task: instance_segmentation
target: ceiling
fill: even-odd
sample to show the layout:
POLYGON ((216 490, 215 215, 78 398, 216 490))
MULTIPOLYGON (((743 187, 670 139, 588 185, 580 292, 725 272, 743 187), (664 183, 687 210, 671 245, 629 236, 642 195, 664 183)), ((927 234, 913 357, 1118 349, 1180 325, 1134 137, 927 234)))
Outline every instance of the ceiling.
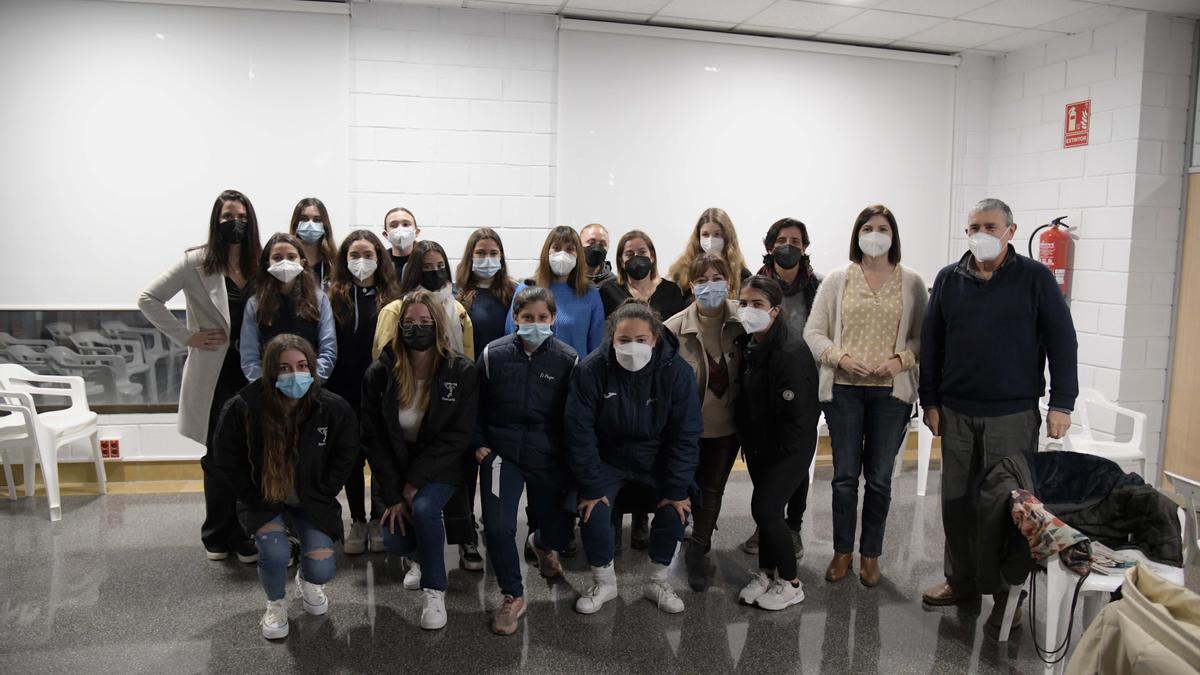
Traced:
POLYGON ((1200 18, 1200 0, 372 0, 382 2, 552 14, 570 18, 592 19, 765 35, 806 38, 825 41, 949 53, 971 52, 1002 53, 1020 49, 1058 36, 1086 31, 1112 22, 1136 10, 1200 18))

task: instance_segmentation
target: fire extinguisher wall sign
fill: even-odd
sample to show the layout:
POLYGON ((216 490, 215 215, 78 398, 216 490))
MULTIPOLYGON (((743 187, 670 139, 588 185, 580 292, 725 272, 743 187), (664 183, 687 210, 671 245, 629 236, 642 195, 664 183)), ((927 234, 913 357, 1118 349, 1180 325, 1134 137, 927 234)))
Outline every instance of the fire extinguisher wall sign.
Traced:
POLYGON ((1089 145, 1090 115, 1090 99, 1078 102, 1066 104, 1064 127, 1064 135, 1063 148, 1069 148, 1089 145))

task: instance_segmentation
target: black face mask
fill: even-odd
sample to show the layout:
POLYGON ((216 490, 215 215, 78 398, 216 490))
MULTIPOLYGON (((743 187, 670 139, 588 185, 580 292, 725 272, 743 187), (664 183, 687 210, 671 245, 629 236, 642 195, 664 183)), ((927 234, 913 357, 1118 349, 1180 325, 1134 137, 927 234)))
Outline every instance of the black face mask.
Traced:
POLYGON ((623 262, 624 270, 627 275, 634 280, 641 280, 645 278, 650 274, 652 267, 652 262, 648 256, 635 256, 623 262))
POLYGON ((789 270, 795 268, 801 261, 804 256, 799 249, 790 245, 784 245, 775 247, 771 253, 774 263, 783 269, 789 270))
POLYGON ((217 237, 220 242, 227 245, 234 244, 239 244, 244 241, 248 225, 245 220, 238 219, 236 220, 229 220, 218 223, 217 230, 217 237))
POLYGON ((403 341, 408 348, 414 351, 423 352, 428 350, 433 347, 436 341, 435 326, 431 324, 427 325, 413 324, 401 325, 401 333, 403 341))
POLYGON ((599 244, 594 244, 585 248, 585 260, 587 265, 592 268, 598 267, 604 262, 607 255, 607 251, 605 247, 599 244))
POLYGON ((430 291, 435 292, 441 289, 449 279, 448 270, 444 269, 421 271, 420 282, 421 286, 430 291))

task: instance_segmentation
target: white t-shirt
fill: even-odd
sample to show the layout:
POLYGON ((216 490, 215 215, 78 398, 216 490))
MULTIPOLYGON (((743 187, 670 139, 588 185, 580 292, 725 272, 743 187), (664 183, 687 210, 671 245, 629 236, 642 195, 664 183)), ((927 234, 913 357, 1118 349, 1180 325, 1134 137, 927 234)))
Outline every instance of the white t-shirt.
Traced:
MULTIPOLYGON (((399 423, 404 433, 406 441, 413 442, 417 440, 420 428, 427 409, 414 406, 409 408, 400 408, 399 413, 399 423)), ((424 397, 429 385, 429 380, 418 380, 415 400, 419 401, 424 397)))

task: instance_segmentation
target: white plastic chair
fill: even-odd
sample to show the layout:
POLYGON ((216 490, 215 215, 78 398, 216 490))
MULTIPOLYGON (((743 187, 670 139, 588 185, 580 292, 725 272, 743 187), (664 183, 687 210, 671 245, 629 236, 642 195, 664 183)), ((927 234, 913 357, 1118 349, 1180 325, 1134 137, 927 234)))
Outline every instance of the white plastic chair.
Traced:
POLYGON ((102 321, 101 326, 102 333, 111 338, 142 340, 144 358, 151 371, 157 375, 160 362, 165 362, 167 370, 164 387, 159 388, 160 395, 179 385, 179 366, 187 355, 187 349, 175 346, 158 328, 130 326, 121 321, 102 321))
POLYGON ((828 435, 828 426, 823 411, 819 417, 817 428, 817 439, 809 469, 809 486, 813 484, 815 473, 817 451, 819 447, 820 438, 822 434, 828 435))
POLYGON ((1184 564, 1190 564, 1200 553, 1200 522, 1197 517, 1197 508, 1200 508, 1200 482, 1168 471, 1163 472, 1170 479, 1175 492, 1184 499, 1185 523, 1184 531, 1185 535, 1184 564))
POLYGON ((65 347, 53 347, 46 350, 46 354, 52 367, 63 375, 78 376, 84 378, 88 385, 89 394, 98 402, 112 403, 128 401, 137 398, 142 390, 142 385, 131 381, 126 373, 124 360, 118 355, 85 355, 79 354, 65 347))
POLYGON ((903 456, 906 448, 908 436, 912 429, 912 425, 915 425, 918 436, 917 496, 925 496, 926 494, 933 439, 933 434, 924 424, 921 417, 913 418, 907 430, 898 453, 893 472, 893 478, 900 475, 903 464, 903 456))
MULTIPOLYGON (((1065 450, 1103 457, 1115 462, 1126 470, 1133 470, 1144 477, 1146 457, 1145 452, 1145 428, 1147 417, 1144 413, 1117 405, 1104 397, 1098 390, 1084 387, 1080 391, 1072 418, 1072 427, 1062 440, 1061 447, 1065 450), (1110 441, 1096 438, 1089 415, 1089 407, 1095 411, 1107 411, 1132 420, 1132 433, 1129 441, 1110 441)), ((1053 449, 1056 444, 1047 438, 1043 430, 1039 450, 1053 449)), ((1041 407, 1044 419, 1049 409, 1044 398, 1041 407)))
POLYGON ((9 500, 17 500, 17 488, 11 471, 13 451, 22 450, 22 464, 30 452, 36 452, 37 446, 36 426, 33 400, 28 394, 12 391, 0 390, 0 411, 8 413, 0 417, 0 460, 4 465, 4 475, 9 495, 9 500))
POLYGON ((40 351, 30 346, 15 344, 4 349, 6 355, 11 362, 21 365, 34 372, 46 374, 50 374, 51 368, 44 348, 40 351))
POLYGON ((85 354, 89 351, 109 350, 113 354, 122 358, 125 363, 125 372, 128 377, 142 377, 149 395, 149 401, 154 402, 158 400, 157 378, 151 364, 146 360, 143 340, 139 337, 125 339, 108 337, 96 331, 85 331, 72 334, 69 339, 80 354, 85 354))
MULTIPOLYGON (((0 363, 0 389, 32 395, 70 398, 70 406, 66 409, 40 413, 35 408, 31 410, 36 431, 38 460, 41 464, 46 489, 51 521, 61 520, 60 489, 58 475, 58 450, 74 440, 88 438, 91 445, 100 494, 106 494, 106 475, 98 437, 97 414, 89 409, 84 380, 79 376, 48 376, 35 374, 18 365, 0 363), (63 387, 41 386, 54 384, 67 385, 63 387)), ((29 452, 24 466, 27 496, 32 496, 34 487, 34 452, 29 452)))
POLYGON ((55 341, 60 345, 65 346, 69 345, 69 337, 74 331, 72 324, 65 322, 52 322, 44 325, 45 332, 55 341))
POLYGON ((6 332, 0 331, 0 347, 7 348, 16 345, 25 346, 37 351, 43 351, 47 348, 55 345, 54 341, 46 339, 33 339, 17 338, 6 332))

